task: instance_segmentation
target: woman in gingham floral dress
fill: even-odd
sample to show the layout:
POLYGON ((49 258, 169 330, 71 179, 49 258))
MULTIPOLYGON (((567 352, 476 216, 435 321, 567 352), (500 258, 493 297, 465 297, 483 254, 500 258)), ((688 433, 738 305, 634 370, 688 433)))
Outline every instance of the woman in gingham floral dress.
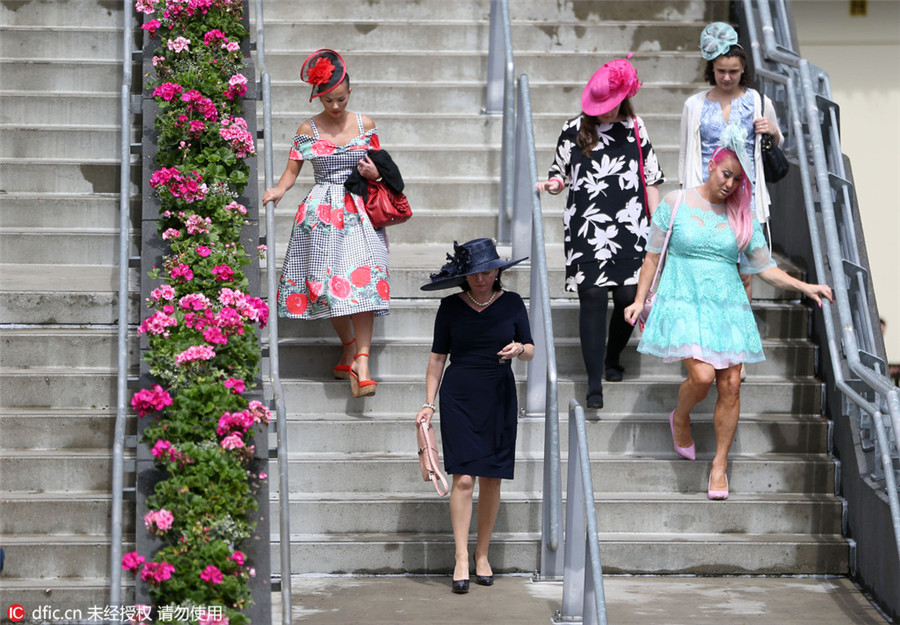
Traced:
POLYGON ((278 201, 295 182, 304 162, 312 161, 316 183, 298 208, 279 283, 278 316, 301 319, 330 319, 343 345, 342 357, 333 370, 335 377, 350 380, 353 396, 374 395, 377 384, 370 376, 368 363, 375 315, 388 315, 390 293, 387 243, 383 229, 375 230, 363 208, 363 199, 345 190, 344 183, 355 169, 366 179, 375 180, 381 176, 366 151, 379 148, 377 131, 371 118, 346 110, 351 90, 342 57, 332 50, 318 50, 305 61, 301 73, 303 80, 314 85, 312 97, 319 97, 324 110, 301 125, 294 138, 287 167, 277 186, 264 192, 263 202, 278 201))

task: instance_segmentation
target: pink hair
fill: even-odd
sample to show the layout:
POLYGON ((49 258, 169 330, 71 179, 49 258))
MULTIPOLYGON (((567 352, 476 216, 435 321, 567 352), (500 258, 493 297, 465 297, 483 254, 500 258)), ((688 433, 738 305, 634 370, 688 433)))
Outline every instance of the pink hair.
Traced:
MULTIPOLYGON (((743 251, 749 243, 753 232, 753 219, 751 210, 752 188, 748 173, 744 171, 740 185, 726 200, 726 210, 729 223, 735 233, 739 250, 743 251)), ((710 159, 710 163, 716 165, 729 156, 740 162, 735 152, 728 148, 719 147, 713 153, 710 159)))

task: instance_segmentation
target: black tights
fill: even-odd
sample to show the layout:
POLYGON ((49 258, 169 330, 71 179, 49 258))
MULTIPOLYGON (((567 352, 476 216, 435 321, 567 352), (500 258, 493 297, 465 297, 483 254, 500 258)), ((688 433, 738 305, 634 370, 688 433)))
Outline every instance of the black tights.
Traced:
POLYGON ((619 365, 619 358, 633 331, 633 327, 624 320, 624 309, 634 301, 637 289, 637 285, 606 287, 589 287, 579 291, 580 312, 579 319, 580 337, 583 357, 588 377, 588 395, 601 393, 603 375, 606 367, 619 365), (607 326, 608 292, 612 293, 614 307, 609 329, 609 337, 607 342, 607 326))

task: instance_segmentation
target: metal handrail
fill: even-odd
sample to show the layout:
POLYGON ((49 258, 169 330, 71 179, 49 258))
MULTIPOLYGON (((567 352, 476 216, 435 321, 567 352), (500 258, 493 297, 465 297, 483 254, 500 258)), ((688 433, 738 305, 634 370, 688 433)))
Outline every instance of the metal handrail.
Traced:
POLYGON ((563 541, 560 442, 558 404, 558 380, 542 212, 540 198, 535 188, 537 169, 529 84, 527 76, 522 74, 518 82, 517 96, 518 112, 516 122, 515 151, 514 204, 517 221, 529 221, 531 253, 530 294, 530 306, 532 333, 535 346, 535 356, 529 364, 526 386, 526 414, 544 414, 545 420, 542 525, 542 549, 540 579, 557 579, 562 576, 563 555, 560 546, 563 541))
POLYGON ((131 129, 133 119, 131 103, 133 32, 133 1, 123 0, 123 76, 120 89, 121 134, 120 138, 119 227, 118 317, 117 338, 118 357, 117 366, 117 407, 112 448, 113 456, 112 461, 111 524, 109 605, 114 607, 121 606, 122 546, 122 529, 124 494, 124 455, 128 401, 128 312, 129 294, 128 287, 131 185, 130 175, 131 129))
MULTIPOLYGON (((290 521, 286 410, 280 374, 277 302, 277 272, 274 265, 276 244, 275 237, 275 204, 271 201, 265 204, 266 219, 267 271, 268 302, 270 313, 268 321, 269 375, 273 391, 275 405, 279 480, 279 519, 282 620, 283 625, 291 625, 291 580, 290 521)), ((266 65, 263 8, 263 0, 255 0, 257 28, 257 63, 260 74, 260 95, 263 105, 264 167, 265 188, 273 187, 273 168, 271 92, 271 79, 266 65)))
MULTIPOLYGON (((897 551, 900 556, 900 503, 890 450, 889 438, 882 416, 886 407, 894 433, 895 444, 900 452, 900 392, 883 373, 861 361, 860 342, 868 347, 874 344, 874 333, 868 313, 869 307, 864 280, 858 272, 855 293, 863 300, 859 304, 860 311, 851 310, 851 291, 844 274, 848 263, 857 268, 860 260, 858 241, 851 217, 850 183, 845 177, 838 126, 827 77, 821 70, 816 71, 808 62, 793 51, 794 47, 790 41, 777 42, 769 2, 757 2, 763 41, 761 56, 753 0, 743 0, 744 10, 752 40, 752 50, 757 74, 764 78, 785 84, 799 165, 816 276, 826 277, 826 261, 833 269, 832 278, 837 314, 841 327, 840 333, 835 329, 832 307, 827 301, 823 302, 823 317, 835 386, 848 400, 873 417, 884 470, 885 487, 891 513, 897 551), (844 362, 876 398, 874 404, 846 381, 843 369, 844 362), (778 64, 778 73, 764 69, 761 57, 778 64), (822 126, 827 127, 831 154, 826 152, 822 126), (839 226, 835 213, 835 203, 841 208, 843 231, 839 226), (811 188, 810 161, 815 178, 816 189, 811 188), (797 92, 802 98, 802 106, 797 100, 797 92), (799 76, 800 85, 792 77, 799 76), (821 241, 825 241, 824 255, 821 241)), ((786 7, 780 2, 777 7, 780 23, 786 23, 786 7)), ((783 28, 786 38, 790 30, 783 28)))
POLYGON ((497 242, 503 244, 509 244, 512 240, 514 177, 515 114, 514 67, 509 7, 508 0, 491 0, 490 31, 485 113, 491 115, 502 113, 501 170, 497 242))
POLYGON ((581 621, 583 625, 607 625, 607 619, 596 511, 584 412, 583 406, 574 398, 569 401, 569 431, 566 521, 565 566, 562 607, 553 623, 568 623, 581 621))

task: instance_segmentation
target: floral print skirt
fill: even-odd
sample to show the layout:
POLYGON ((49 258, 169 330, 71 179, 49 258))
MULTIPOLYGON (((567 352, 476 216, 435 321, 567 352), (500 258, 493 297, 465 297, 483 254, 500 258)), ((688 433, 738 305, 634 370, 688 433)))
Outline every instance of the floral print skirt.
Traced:
POLYGON ((348 193, 342 184, 322 182, 315 185, 298 209, 280 278, 278 298, 278 313, 280 317, 304 319, 321 319, 372 311, 377 315, 389 314, 390 291, 387 241, 384 229, 374 229, 363 209, 363 200, 358 196, 348 193))

